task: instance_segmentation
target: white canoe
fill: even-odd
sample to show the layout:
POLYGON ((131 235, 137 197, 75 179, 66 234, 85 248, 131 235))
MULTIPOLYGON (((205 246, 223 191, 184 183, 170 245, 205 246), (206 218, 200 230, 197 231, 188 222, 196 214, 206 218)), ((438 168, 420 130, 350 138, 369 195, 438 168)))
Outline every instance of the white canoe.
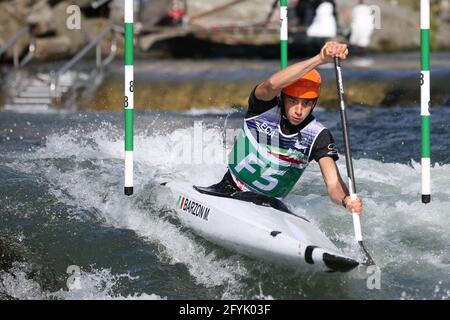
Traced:
POLYGON ((199 235, 216 244, 249 256, 263 259, 274 263, 291 266, 297 269, 311 267, 326 271, 348 272, 360 264, 355 260, 342 254, 338 248, 316 227, 305 218, 294 214, 279 200, 266 196, 248 192, 239 194, 239 200, 228 196, 217 194, 206 188, 195 187, 188 183, 176 182, 162 184, 172 190, 181 222, 199 235))

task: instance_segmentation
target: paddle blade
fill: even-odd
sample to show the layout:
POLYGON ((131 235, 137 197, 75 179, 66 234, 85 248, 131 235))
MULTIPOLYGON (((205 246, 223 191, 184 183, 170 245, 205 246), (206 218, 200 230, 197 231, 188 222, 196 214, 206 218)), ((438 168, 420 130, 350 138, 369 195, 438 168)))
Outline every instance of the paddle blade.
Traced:
POLYGON ((374 261, 368 252, 364 245, 362 241, 358 241, 361 250, 364 256, 364 258, 362 264, 366 266, 376 265, 374 261))
POLYGON ((357 261, 347 258, 334 255, 326 253, 324 253, 323 256, 323 260, 326 266, 332 270, 334 272, 336 271, 341 272, 347 272, 357 267, 359 264, 357 261))

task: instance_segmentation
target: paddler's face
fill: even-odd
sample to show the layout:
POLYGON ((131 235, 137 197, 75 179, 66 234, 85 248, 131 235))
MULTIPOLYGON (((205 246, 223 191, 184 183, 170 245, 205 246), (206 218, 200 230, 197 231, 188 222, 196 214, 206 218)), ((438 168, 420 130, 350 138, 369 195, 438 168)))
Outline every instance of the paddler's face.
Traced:
POLYGON ((298 125, 307 118, 312 111, 315 105, 316 105, 317 99, 304 99, 293 97, 287 95, 283 95, 284 97, 284 102, 285 112, 287 117, 289 121, 292 125, 298 125))

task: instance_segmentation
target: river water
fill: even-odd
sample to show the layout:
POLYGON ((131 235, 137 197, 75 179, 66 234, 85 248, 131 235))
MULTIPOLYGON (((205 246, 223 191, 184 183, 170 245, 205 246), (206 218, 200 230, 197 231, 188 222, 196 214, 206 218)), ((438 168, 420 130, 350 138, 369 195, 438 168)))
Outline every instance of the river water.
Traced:
MULTIPOLYGON (((450 197, 450 141, 447 136, 450 126, 450 108, 435 106, 432 110, 432 179, 432 202, 426 205, 420 203, 420 120, 418 107, 372 109, 353 105, 349 110, 350 135, 358 191, 364 199, 365 211, 362 217, 362 228, 366 245, 380 269, 379 288, 369 288, 367 276, 360 270, 345 274, 336 274, 289 269, 264 263, 221 248, 197 236, 181 225, 174 211, 175 202, 160 185, 160 181, 177 180, 206 185, 217 182, 225 172, 228 144, 223 143, 224 126, 231 131, 241 126, 243 113, 229 110, 206 113, 193 110, 186 113, 141 111, 135 115, 135 196, 123 196, 123 113, 85 113, 20 114, 5 112, 0 113, 0 239, 21 256, 8 271, 0 270, 0 296, 24 299, 362 299, 449 299, 450 295, 450 197), (69 278, 68 266, 78 271, 69 278), (199 131, 202 139, 192 139, 199 131)), ((328 199, 318 165, 313 163, 285 201, 290 208, 311 220, 346 253, 356 255, 351 216, 328 199)), ((346 173, 339 114, 336 110, 325 110, 318 107, 315 116, 331 129, 341 154, 338 164, 343 177, 346 173)))

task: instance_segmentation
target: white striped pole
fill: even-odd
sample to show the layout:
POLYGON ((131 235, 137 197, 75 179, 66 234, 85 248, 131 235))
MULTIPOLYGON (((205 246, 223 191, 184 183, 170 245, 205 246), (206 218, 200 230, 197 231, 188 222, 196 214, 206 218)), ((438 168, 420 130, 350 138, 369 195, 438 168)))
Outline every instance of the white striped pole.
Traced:
POLYGON ((125 77, 124 84, 125 90, 124 105, 125 127, 125 164, 124 193, 129 196, 133 194, 133 152, 134 148, 133 146, 134 104, 133 82, 134 80, 133 57, 133 10, 134 12, 133 0, 124 0, 124 23, 125 45, 124 50, 125 54, 125 77))
POLYGON ((288 29, 287 6, 287 0, 280 0, 280 20, 281 24, 280 29, 280 61, 281 67, 282 69, 287 67, 288 63, 288 29))
POLYGON ((429 110, 430 106, 430 0, 421 0, 420 7, 421 48, 421 74, 420 78, 421 92, 421 137, 422 141, 421 146, 422 187, 422 203, 428 203, 431 201, 430 178, 430 114, 429 110))

